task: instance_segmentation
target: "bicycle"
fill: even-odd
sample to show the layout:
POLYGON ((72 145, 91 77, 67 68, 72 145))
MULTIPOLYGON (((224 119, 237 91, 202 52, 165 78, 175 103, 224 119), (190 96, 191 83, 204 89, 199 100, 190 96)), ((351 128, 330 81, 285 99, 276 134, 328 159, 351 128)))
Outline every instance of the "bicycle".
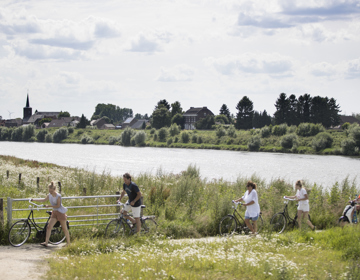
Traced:
MULTIPOLYGON (((290 228, 294 228, 298 226, 297 217, 298 219, 297 212, 294 218, 291 218, 288 211, 288 205, 289 201, 294 201, 297 199, 292 199, 284 197, 283 197, 285 205, 283 211, 278 213, 274 214, 270 222, 271 231, 275 231, 279 234, 283 232, 288 225, 290 228)), ((308 217, 309 221, 311 221, 310 216, 308 213, 308 217)))
MULTIPOLYGON (((31 225, 36 231, 36 238, 44 240, 48 223, 49 222, 52 211, 45 211, 49 216, 43 228, 36 223, 34 217, 34 208, 29 204, 30 212, 27 218, 16 222, 12 225, 9 231, 8 238, 9 241, 12 246, 17 247, 21 246, 27 241, 30 236, 31 232, 31 225)), ((57 245, 63 242, 66 238, 59 221, 57 221, 51 231, 49 242, 54 245, 57 245)), ((29 203, 34 205, 38 212, 43 205, 39 205, 34 203, 29 200, 29 203)), ((67 220, 67 226, 69 230, 69 223, 67 220)))
MULTIPOLYGON (((125 204, 123 203, 117 203, 123 207, 118 218, 114 219, 107 224, 105 231, 105 237, 114 238, 112 237, 120 236, 125 237, 123 236, 135 234, 137 231, 136 226, 133 226, 130 220, 126 219, 123 213, 125 204)), ((156 232, 157 227, 157 223, 155 221, 155 216, 143 216, 142 213, 140 217, 141 225, 141 232, 148 233, 152 233, 156 232)), ((141 205, 141 208, 146 208, 146 205, 141 205)))
MULTIPOLYGON (((236 231, 240 234, 244 233, 245 234, 249 234, 250 230, 245 223, 244 219, 237 210, 238 205, 243 203, 239 202, 235 202, 233 199, 232 203, 236 205, 231 207, 234 209, 233 214, 231 214, 227 215, 222 218, 219 224, 219 229, 220 235, 224 236, 228 236, 233 235, 236 231)), ((263 227, 263 223, 262 214, 260 211, 259 217, 257 221, 257 232, 260 233, 263 227)))

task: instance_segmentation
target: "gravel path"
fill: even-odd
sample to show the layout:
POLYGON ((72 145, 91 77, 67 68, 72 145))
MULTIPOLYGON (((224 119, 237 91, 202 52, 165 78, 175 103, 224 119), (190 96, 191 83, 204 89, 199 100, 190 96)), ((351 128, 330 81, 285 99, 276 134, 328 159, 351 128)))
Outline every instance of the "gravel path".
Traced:
POLYGON ((60 249, 63 245, 59 246, 55 246, 43 247, 38 244, 25 244, 20 247, 6 246, 0 246, 0 280, 17 279, 15 280, 30 279, 34 280, 41 279, 48 269, 49 269, 47 260, 46 259, 50 254, 56 250, 60 249))

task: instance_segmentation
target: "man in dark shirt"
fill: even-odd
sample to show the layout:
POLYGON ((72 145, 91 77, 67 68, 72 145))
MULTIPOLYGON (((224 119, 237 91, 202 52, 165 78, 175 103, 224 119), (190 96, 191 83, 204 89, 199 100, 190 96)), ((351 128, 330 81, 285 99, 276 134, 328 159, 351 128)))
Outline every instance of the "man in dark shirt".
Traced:
POLYGON ((136 224, 137 233, 139 233, 141 229, 140 213, 141 209, 141 201, 140 199, 142 195, 140 191, 138 186, 133 182, 131 181, 131 177, 129 173, 125 173, 123 176, 124 183, 123 186, 123 190, 118 201, 119 203, 125 194, 125 193, 128 195, 129 199, 124 208, 124 214, 125 218, 129 219, 133 224, 133 226, 136 222, 136 224), (133 217, 126 215, 131 211, 132 211, 134 219, 133 217))

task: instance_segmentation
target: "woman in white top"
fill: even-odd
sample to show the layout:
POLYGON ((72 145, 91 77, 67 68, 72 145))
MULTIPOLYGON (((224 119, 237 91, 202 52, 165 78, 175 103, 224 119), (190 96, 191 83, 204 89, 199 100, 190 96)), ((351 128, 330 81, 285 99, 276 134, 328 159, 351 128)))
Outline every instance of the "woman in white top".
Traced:
POLYGON ((46 233, 46 238, 44 243, 41 243, 41 245, 47 247, 50 236, 51 231, 56 222, 59 221, 66 237, 67 243, 68 246, 70 243, 70 237, 66 222, 67 218, 66 213, 67 209, 63 206, 61 202, 62 202, 61 196, 60 194, 56 192, 56 187, 53 181, 48 185, 49 193, 44 199, 31 199, 31 201, 35 201, 44 202, 49 200, 51 205, 46 205, 43 207, 49 208, 53 208, 53 209, 49 222, 46 233))
POLYGON ((236 202, 245 201, 242 205, 246 206, 245 218, 245 222, 247 226, 251 231, 254 237, 257 233, 257 221, 259 217, 260 211, 260 207, 258 201, 258 196, 256 190, 257 185, 253 182, 249 181, 246 186, 247 190, 244 195, 244 196, 234 201, 236 202), (250 219, 252 221, 252 225, 250 221, 250 219))
POLYGON ((308 220, 309 207, 309 203, 308 196, 306 189, 304 188, 301 180, 297 180, 295 184, 295 188, 297 191, 295 195, 296 196, 285 196, 285 198, 295 199, 299 202, 297 210, 298 210, 298 215, 297 213, 298 219, 299 229, 301 229, 301 224, 302 218, 304 218, 307 224, 314 230, 316 229, 314 225, 308 220))

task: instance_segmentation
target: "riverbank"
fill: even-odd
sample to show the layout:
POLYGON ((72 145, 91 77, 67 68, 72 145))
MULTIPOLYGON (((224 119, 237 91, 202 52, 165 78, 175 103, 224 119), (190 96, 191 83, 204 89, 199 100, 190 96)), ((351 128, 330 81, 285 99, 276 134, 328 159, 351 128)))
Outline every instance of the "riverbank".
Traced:
POLYGON ((137 130, 128 129, 124 130, 100 130, 92 128, 82 129, 70 128, 53 128, 37 130, 26 128, 27 134, 21 127, 13 129, 0 128, 0 139, 10 141, 50 142, 61 143, 92 144, 134 146, 161 147, 196 149, 206 149, 240 151, 254 151, 301 154, 336 155, 359 156, 360 136, 360 129, 358 125, 352 125, 343 130, 335 129, 325 130, 320 124, 300 124, 298 127, 285 125, 273 126, 250 130, 237 130, 232 126, 219 126, 214 130, 206 131, 202 130, 182 131, 176 126, 172 125, 170 128, 137 130))

